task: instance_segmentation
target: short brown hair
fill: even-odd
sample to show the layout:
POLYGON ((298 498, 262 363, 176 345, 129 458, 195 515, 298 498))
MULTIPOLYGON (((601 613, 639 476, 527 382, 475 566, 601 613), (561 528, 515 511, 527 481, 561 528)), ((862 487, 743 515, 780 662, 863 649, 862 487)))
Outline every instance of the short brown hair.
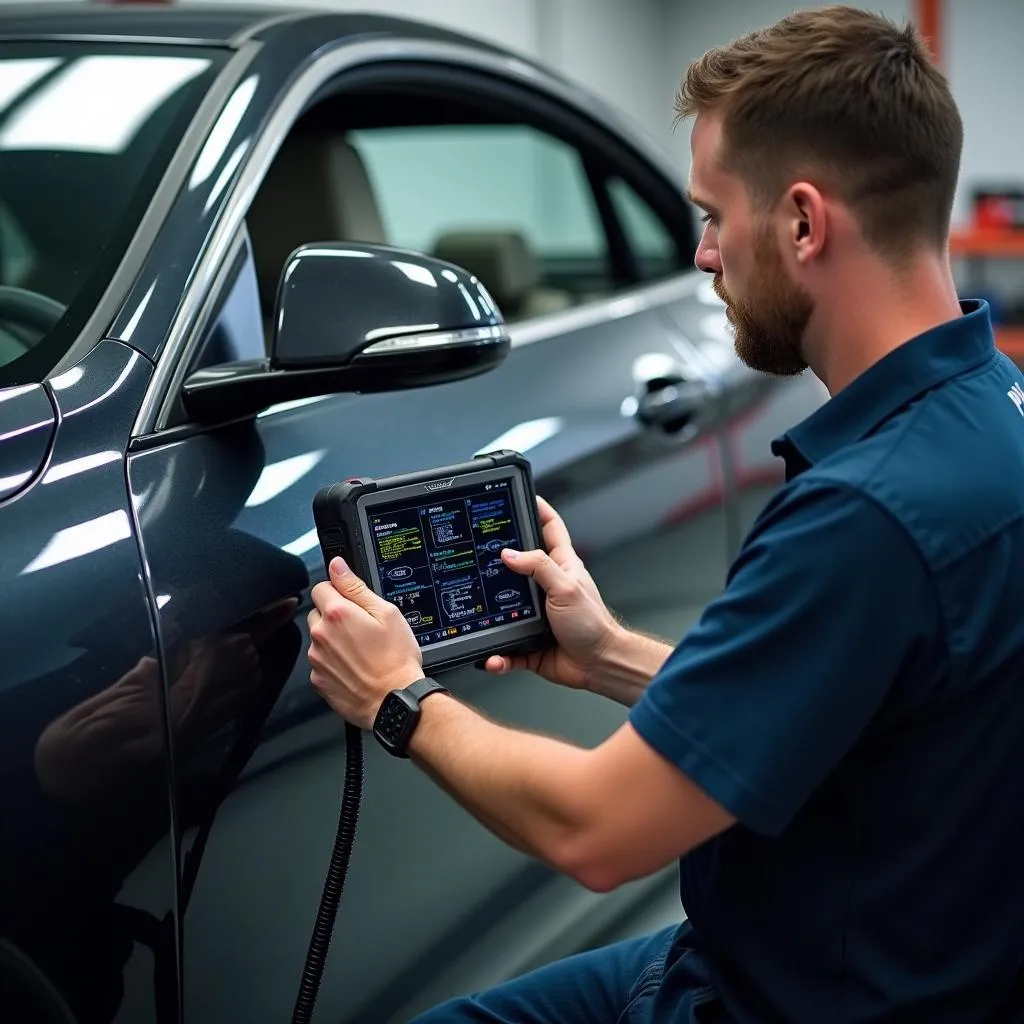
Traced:
POLYGON ((705 54, 688 68, 676 100, 678 119, 709 112, 721 116, 723 127, 723 162, 742 177, 755 203, 772 205, 796 175, 815 175, 854 211, 866 239, 877 251, 898 261, 922 244, 946 245, 959 171, 963 134, 962 121, 947 81, 932 60, 919 34, 910 24, 901 27, 883 17, 855 7, 835 5, 799 12, 705 54))

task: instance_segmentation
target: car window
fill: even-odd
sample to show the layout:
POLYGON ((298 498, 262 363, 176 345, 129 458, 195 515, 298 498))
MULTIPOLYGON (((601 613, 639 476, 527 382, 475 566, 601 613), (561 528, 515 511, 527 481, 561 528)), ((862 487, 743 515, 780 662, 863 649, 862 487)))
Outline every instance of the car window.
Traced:
POLYGON ((411 75, 389 82, 381 75, 329 94, 304 111, 280 146, 248 210, 246 221, 251 239, 265 336, 269 342, 281 273, 291 253, 300 245, 328 240, 384 244, 429 254, 466 268, 485 284, 507 320, 512 322, 561 311, 688 268, 692 255, 682 237, 691 235, 690 212, 672 186, 650 174, 628 149, 614 142, 606 147, 564 110, 496 89, 488 81, 427 75, 417 88, 411 75), (673 227, 667 219, 675 206, 681 221, 673 227), (645 193, 639 182, 648 180, 657 192, 645 193))
POLYGON ((90 42, 9 42, 0 44, 0 387, 43 379, 72 344, 113 275, 193 114, 227 52, 207 47, 90 42))
POLYGON ((678 246, 664 223, 645 200, 627 183, 621 177, 613 177, 607 181, 608 193, 633 255, 638 275, 642 281, 653 281, 678 272, 680 268, 678 246))
POLYGON ((526 125, 469 124, 358 129, 348 133, 348 141, 362 159, 380 212, 383 229, 389 243, 438 256, 465 267, 482 279, 510 321, 566 308, 612 291, 608 242, 580 153, 568 144, 526 125))

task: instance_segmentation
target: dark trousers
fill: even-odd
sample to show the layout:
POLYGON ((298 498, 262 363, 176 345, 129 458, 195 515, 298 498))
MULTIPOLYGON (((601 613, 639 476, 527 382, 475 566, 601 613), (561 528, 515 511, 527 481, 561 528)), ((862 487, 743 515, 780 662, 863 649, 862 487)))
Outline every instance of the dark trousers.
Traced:
MULTIPOLYGON (((678 926, 672 926, 655 933, 563 959, 488 990, 448 1001, 417 1017, 411 1024, 650 1024, 661 984, 666 955, 676 937, 678 926)), ((678 1003, 670 1019, 680 1021, 701 1020, 678 1003)), ((679 1001, 685 1004, 689 993, 682 992, 679 1001)), ((659 1021, 665 1009, 659 1007, 659 1021)))

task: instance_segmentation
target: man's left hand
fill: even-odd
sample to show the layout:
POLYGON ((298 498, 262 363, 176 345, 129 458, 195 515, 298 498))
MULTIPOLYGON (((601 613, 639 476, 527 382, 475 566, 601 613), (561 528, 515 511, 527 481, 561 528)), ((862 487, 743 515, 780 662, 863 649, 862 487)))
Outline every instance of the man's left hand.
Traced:
POLYGON ((311 594, 315 608, 307 615, 311 643, 308 654, 312 685, 343 719, 365 729, 371 729, 382 700, 391 690, 403 688, 423 677, 421 651, 411 628, 397 607, 381 598, 356 576, 341 558, 334 558, 330 565, 329 580, 314 587, 311 594))

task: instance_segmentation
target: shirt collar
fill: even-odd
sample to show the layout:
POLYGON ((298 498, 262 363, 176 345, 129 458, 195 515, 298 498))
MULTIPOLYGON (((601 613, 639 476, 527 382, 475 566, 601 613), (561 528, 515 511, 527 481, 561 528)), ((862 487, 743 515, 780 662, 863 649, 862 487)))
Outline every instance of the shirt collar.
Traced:
POLYGON ((863 438, 918 396, 955 376, 983 363, 994 352, 994 339, 988 303, 983 300, 961 301, 962 316, 946 322, 904 343, 868 369, 803 421, 771 443, 772 453, 785 459, 787 480, 846 446, 863 438))

